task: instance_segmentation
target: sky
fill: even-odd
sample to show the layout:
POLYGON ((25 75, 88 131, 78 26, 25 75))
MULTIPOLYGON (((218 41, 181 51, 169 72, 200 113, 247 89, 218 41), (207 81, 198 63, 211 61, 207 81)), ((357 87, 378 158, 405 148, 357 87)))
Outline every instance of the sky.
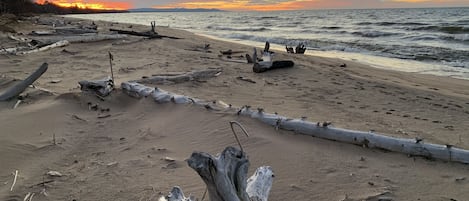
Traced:
MULTIPOLYGON (((319 9, 343 9, 366 8, 404 8, 427 7, 469 7, 469 0, 48 0, 63 6, 75 6, 102 9, 118 9, 141 8, 147 8, 151 7, 156 8, 213 8, 234 11, 246 11, 253 10, 260 11, 283 10, 296 10, 319 9)), ((46 0, 35 0, 39 3, 42 3, 46 0)))

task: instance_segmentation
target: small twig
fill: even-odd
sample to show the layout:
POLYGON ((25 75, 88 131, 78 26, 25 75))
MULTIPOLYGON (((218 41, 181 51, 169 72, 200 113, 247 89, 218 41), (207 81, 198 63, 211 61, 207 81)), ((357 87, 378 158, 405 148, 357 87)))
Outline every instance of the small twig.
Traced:
POLYGON ((72 117, 78 120, 80 120, 86 122, 87 122, 87 120, 80 117, 74 114, 73 113, 72 117))
POLYGON ((43 181, 37 184, 31 185, 30 188, 37 186, 46 186, 44 185, 52 182, 54 182, 54 180, 46 180, 48 181, 43 181))
POLYGON ((109 52, 109 60, 111 72, 112 83, 114 84, 114 80, 113 71, 112 61, 114 60, 113 56, 109 50, 108 54, 109 52))
POLYGON ((16 104, 14 105, 13 109, 16 109, 22 101, 23 100, 17 100, 16 104))
POLYGON ((14 180, 10 189, 10 191, 13 191, 13 189, 16 183, 18 174, 18 170, 16 170, 15 173, 14 180))
POLYGON ((236 121, 231 121, 229 122, 233 133, 238 144, 242 152, 243 152, 243 148, 235 131, 233 125, 234 124, 238 125, 242 130, 247 137, 249 137, 249 135, 245 128, 238 122, 236 121))

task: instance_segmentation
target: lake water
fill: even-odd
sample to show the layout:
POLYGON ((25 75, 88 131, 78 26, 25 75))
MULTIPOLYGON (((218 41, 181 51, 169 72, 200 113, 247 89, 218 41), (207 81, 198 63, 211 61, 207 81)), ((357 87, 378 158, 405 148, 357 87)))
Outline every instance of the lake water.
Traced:
POLYGON ((469 8, 427 8, 423 9, 371 9, 349 10, 318 10, 296 11, 254 12, 164 12, 72 15, 77 18, 149 25, 151 21, 156 21, 157 25, 186 30, 200 34, 251 45, 261 45, 267 40, 283 52, 285 45, 294 46, 301 42, 307 46, 308 54, 353 60, 381 68, 454 77, 458 78, 469 79, 469 8))

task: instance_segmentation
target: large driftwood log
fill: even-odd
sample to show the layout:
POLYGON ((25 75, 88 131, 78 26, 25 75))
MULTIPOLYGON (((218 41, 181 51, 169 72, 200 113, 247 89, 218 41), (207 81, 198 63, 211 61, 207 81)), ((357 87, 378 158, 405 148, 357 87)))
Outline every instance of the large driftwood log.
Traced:
POLYGON ((100 96, 106 96, 110 94, 114 88, 114 83, 112 79, 113 78, 108 77, 100 80, 90 81, 84 80, 79 82, 80 87, 82 91, 88 92, 92 92, 100 96))
POLYGON ((218 76, 222 71, 222 69, 218 68, 214 68, 216 69, 195 70, 190 72, 185 73, 173 74, 167 74, 157 75, 150 77, 134 81, 135 82, 143 83, 156 84, 167 84, 180 83, 189 81, 196 80, 206 79, 218 76))
POLYGON ((97 30, 95 29, 86 28, 78 27, 61 27, 59 28, 55 28, 55 32, 58 34, 74 34, 72 35, 80 34, 93 33, 97 33, 97 30))
MULTIPOLYGON (((427 143, 417 139, 411 139, 392 137, 376 133, 359 131, 343 129, 324 124, 306 121, 302 119, 293 119, 275 114, 266 113, 261 110, 254 111, 247 107, 243 107, 237 111, 236 109, 237 114, 249 116, 253 118, 280 129, 288 130, 307 135, 336 141, 354 144, 369 148, 374 148, 383 149, 415 156, 420 156, 433 159, 469 164, 469 150, 457 148, 451 145, 443 145, 427 143)), ((127 83, 123 82, 122 86, 128 94, 141 94, 138 96, 145 96, 152 95, 155 99, 158 98, 159 102, 169 102, 176 97, 183 97, 182 100, 174 103, 193 103, 197 105, 207 106, 203 100, 197 100, 186 96, 178 95, 168 92, 159 90, 136 83, 127 83)), ((232 107, 221 104, 215 106, 225 109, 235 109, 232 107)))
POLYGON ((48 44, 54 43, 58 41, 66 40, 70 42, 71 43, 80 43, 95 42, 107 40, 113 40, 122 39, 127 37, 126 35, 118 34, 80 34, 82 35, 62 36, 38 37, 34 39, 41 42, 41 43, 48 44))
POLYGON ((219 156, 215 156, 202 152, 194 152, 187 161, 189 166, 195 170, 201 177, 207 186, 210 201, 249 201, 253 200, 260 201, 267 201, 269 192, 272 184, 272 178, 273 174, 270 167, 262 167, 255 171, 257 172, 248 180, 246 180, 249 166, 249 160, 244 152, 234 147, 227 147, 219 156), (249 185, 249 191, 245 190, 249 185))
POLYGON ((110 31, 117 32, 119 34, 124 34, 138 36, 147 37, 152 39, 155 38, 162 38, 162 36, 157 34, 156 32, 149 31, 143 32, 139 32, 126 30, 114 29, 109 29, 110 31))
POLYGON ((30 85, 39 78, 42 74, 46 72, 48 68, 48 64, 47 63, 43 63, 39 68, 28 77, 26 79, 15 85, 6 90, 4 93, 0 94, 0 101, 6 101, 14 97, 19 95, 21 93, 30 85))
POLYGON ((294 62, 289 60, 275 61, 273 61, 273 58, 274 52, 273 52, 269 50, 270 46, 269 42, 266 42, 264 50, 262 53, 262 57, 261 57, 260 61, 258 61, 257 56, 257 52, 256 48, 254 48, 253 59, 254 59, 253 72, 257 73, 261 73, 270 70, 282 68, 287 68, 292 67, 294 66, 294 62))

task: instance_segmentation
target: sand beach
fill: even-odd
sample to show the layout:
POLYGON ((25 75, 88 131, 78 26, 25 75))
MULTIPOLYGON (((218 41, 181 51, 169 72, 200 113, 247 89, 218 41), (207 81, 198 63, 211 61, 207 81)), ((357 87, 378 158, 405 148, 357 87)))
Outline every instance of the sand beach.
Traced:
MULTIPOLYGON (((274 59, 295 61, 294 68, 272 70, 262 73, 252 73, 252 64, 236 62, 220 55, 220 51, 231 50, 241 52, 233 57, 252 53, 252 46, 207 38, 187 31, 157 26, 156 30, 159 34, 178 38, 147 39, 143 37, 129 36, 121 39, 82 43, 72 43, 67 46, 25 55, 0 54, 0 93, 26 77, 44 62, 49 63, 49 69, 24 93, 25 99, 14 109, 17 99, 0 102, 0 200, 23 200, 28 193, 35 193, 33 200, 157 200, 174 186, 180 186, 185 193, 201 198, 206 187, 195 171, 188 167, 185 161, 194 150, 217 154, 228 146, 237 146, 228 121, 240 121, 251 136, 239 138, 250 160, 249 176, 260 165, 271 165, 275 175, 269 200, 412 200, 469 200, 469 165, 428 159, 305 136, 294 132, 279 130, 255 120, 231 113, 209 110, 191 105, 159 104, 148 98, 133 98, 117 89, 102 100, 96 96, 81 92, 77 82, 84 80, 96 80, 110 75, 108 51, 114 55, 113 67, 116 86, 123 82, 159 74, 170 74, 215 68, 221 69, 221 74, 215 77, 178 83, 146 84, 150 86, 208 101, 220 101, 237 106, 247 105, 293 118, 303 118, 315 122, 330 121, 334 127, 377 133, 390 136, 413 139, 418 138, 428 142, 469 149, 469 80, 379 69, 356 62, 276 51, 274 59), (46 175, 48 171, 59 171, 62 177, 46 175), (19 173, 16 183, 11 191, 16 169, 19 173), (89 108, 89 103, 99 105, 96 111, 89 108), (205 44, 210 44, 210 49, 204 49, 205 44)), ((19 43, 8 36, 29 37, 31 32, 53 30, 53 26, 37 23, 43 21, 64 21, 71 26, 92 24, 92 21, 44 15, 19 20, 2 17, 0 33, 1 48, 17 47, 19 43)), ((148 31, 150 26, 96 21, 97 32, 108 34, 110 28, 148 31)))

